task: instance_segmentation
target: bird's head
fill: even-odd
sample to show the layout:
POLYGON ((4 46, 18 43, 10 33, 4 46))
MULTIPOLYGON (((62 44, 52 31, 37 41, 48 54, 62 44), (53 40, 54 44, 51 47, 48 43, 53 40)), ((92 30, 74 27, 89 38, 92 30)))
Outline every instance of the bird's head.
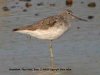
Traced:
POLYGON ((72 11, 68 9, 65 10, 65 11, 60 14, 65 18, 63 19, 70 20, 75 19, 83 21, 88 21, 86 20, 81 18, 74 15, 72 11))

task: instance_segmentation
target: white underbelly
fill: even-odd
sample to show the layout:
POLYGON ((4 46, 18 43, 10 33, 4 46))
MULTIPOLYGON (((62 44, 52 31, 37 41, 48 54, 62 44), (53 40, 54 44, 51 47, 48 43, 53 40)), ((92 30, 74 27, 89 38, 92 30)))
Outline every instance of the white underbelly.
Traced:
POLYGON ((36 38, 43 39, 52 40, 57 38, 61 36, 67 29, 66 27, 57 28, 53 27, 50 28, 46 30, 42 30, 38 29, 34 31, 29 30, 25 30, 17 31, 17 32, 31 35, 31 36, 36 38))
POLYGON ((40 30, 34 31, 33 35, 31 35, 40 39, 45 39, 52 40, 57 38, 61 36, 66 30, 67 29, 60 29, 54 28, 50 28, 50 29, 43 31, 45 30, 40 30))

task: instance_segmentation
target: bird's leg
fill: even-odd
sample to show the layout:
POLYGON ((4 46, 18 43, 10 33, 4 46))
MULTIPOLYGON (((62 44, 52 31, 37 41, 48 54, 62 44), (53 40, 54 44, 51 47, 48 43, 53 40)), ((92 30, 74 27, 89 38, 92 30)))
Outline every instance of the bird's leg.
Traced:
POLYGON ((49 48, 50 52, 50 57, 53 58, 54 58, 53 49, 52 45, 52 41, 51 39, 49 48))
POLYGON ((54 54, 52 45, 52 41, 51 39, 49 48, 50 52, 50 60, 51 68, 54 68, 55 67, 54 60, 54 56, 53 52, 54 54))

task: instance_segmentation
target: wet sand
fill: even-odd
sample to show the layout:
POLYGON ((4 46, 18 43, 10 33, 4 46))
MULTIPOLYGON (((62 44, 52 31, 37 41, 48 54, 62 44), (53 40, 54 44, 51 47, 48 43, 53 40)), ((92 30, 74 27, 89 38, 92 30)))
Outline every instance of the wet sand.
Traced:
MULTIPOLYGON (((60 72, 56 75, 99 75, 100 73, 100 20, 99 22, 100 16, 100 2, 99 0, 95 0, 96 4, 96 6, 95 8, 91 8, 87 6, 90 1, 91 3, 91 0, 84 1, 84 2, 82 5, 81 2, 83 0, 74 0, 72 7, 67 7, 64 0, 33 0, 31 1, 32 5, 31 7, 27 8, 24 6, 24 2, 19 2, 19 4, 15 6, 17 7, 10 10, 10 14, 13 16, 0 16, 0 75, 48 75, 48 72, 42 72, 22 71, 9 71, 9 68, 31 68, 48 67, 50 66, 50 62, 48 46, 49 45, 48 41, 39 40, 35 38, 30 37, 30 36, 13 32, 12 33, 12 29, 18 27, 27 25, 35 23, 35 22, 48 16, 54 15, 60 12, 66 8, 69 8, 73 10, 74 14, 75 14, 80 17, 88 20, 88 22, 84 22, 75 20, 72 22, 72 26, 69 31, 65 33, 62 37, 58 39, 53 42, 54 48, 55 60, 55 64, 59 67, 68 68, 68 67, 72 69, 71 71, 66 71, 66 72, 62 74, 58 74, 62 72, 60 72), (87 19, 89 18, 87 17, 91 15, 95 17, 92 19, 87 19), (43 2, 43 4, 39 6, 36 4, 43 2), (48 4, 55 4, 55 6, 51 6, 48 4), (24 12, 21 10, 26 9, 28 10, 24 12)), ((9 1, 7 5, 9 8, 14 5, 15 2, 13 0, 11 1, 7 0, 9 1)), ((17 3, 18 0, 16 0, 17 3)))

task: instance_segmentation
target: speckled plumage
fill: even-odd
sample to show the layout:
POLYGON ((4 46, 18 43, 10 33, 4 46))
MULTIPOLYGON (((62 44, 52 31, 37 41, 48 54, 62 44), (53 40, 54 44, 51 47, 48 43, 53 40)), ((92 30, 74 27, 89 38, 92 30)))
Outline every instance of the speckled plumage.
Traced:
POLYGON ((70 26, 70 23, 69 23, 72 18, 73 20, 73 17, 75 17, 81 20, 83 19, 77 17, 73 15, 72 16, 72 11, 68 10, 65 10, 65 11, 57 15, 51 16, 50 16, 39 21, 31 25, 26 26, 18 28, 13 29, 13 31, 15 31, 21 33, 28 34, 32 36, 40 39, 44 39, 51 40, 55 39, 59 37, 66 31, 67 31, 70 26))
MULTIPOLYGON (((87 21, 76 16, 74 16, 70 10, 65 10, 65 11, 57 15, 51 16, 50 16, 39 21, 31 25, 26 26, 18 28, 13 29, 13 31, 19 32, 20 33, 27 34, 31 36, 39 39, 50 40, 51 41, 58 38, 62 35, 65 33, 63 32, 65 32, 69 29, 70 25, 71 18, 72 19, 76 18, 80 20, 87 21)), ((53 52, 53 50, 51 42, 50 43, 50 48, 49 46, 50 53, 50 57, 53 58, 54 57, 53 52)), ((50 66, 55 67, 53 65, 55 64, 53 63, 50 64, 52 65, 50 66)), ((52 62, 52 60, 50 61, 52 62)))
MULTIPOLYGON (((63 17, 59 15, 54 15, 56 16, 50 16, 46 18, 44 18, 44 19, 37 22, 31 25, 26 26, 14 29, 14 30, 18 29, 16 30, 32 30, 33 31, 37 29, 44 29, 42 30, 48 29, 48 28, 53 26, 58 22, 64 22, 64 18, 63 17)), ((66 25, 67 25, 67 24, 66 23, 66 25)))

